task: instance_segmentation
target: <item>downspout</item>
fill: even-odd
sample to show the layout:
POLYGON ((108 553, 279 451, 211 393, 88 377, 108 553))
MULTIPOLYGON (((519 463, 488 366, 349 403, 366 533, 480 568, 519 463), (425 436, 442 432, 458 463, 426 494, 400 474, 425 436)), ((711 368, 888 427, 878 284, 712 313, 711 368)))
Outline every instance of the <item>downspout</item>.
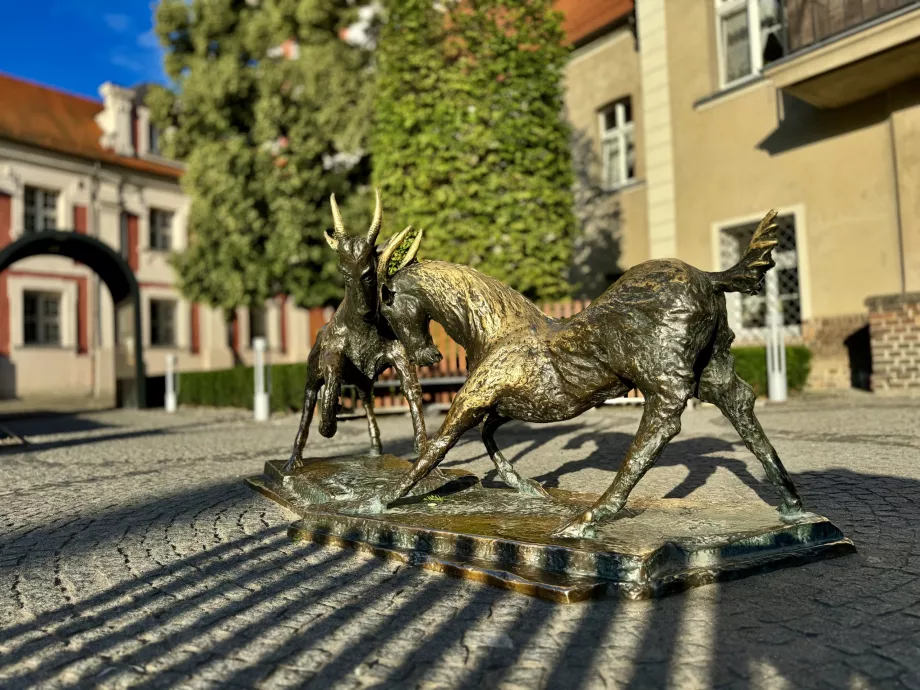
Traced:
POLYGON ((903 228, 900 198, 898 165, 896 139, 894 127, 894 110, 892 106, 891 89, 886 92, 886 96, 888 107, 889 135, 894 184, 894 194, 896 215, 900 273, 900 290, 902 294, 906 293, 906 269, 903 234, 903 228))

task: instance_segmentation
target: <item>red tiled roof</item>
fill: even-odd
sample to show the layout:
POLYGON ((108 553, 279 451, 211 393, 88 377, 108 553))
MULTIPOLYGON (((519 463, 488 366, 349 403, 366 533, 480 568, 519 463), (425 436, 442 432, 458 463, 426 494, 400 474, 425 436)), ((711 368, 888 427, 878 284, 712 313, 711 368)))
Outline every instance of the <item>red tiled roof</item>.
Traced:
POLYGON ((174 178, 181 177, 182 170, 172 166, 134 157, 122 156, 102 147, 99 142, 102 132, 93 118, 104 109, 100 102, 67 93, 0 74, 0 137, 87 159, 108 163, 143 172, 174 178))
POLYGON ((556 9, 564 13, 565 17, 563 27, 570 42, 576 43, 629 14, 634 8, 635 0, 558 0, 555 4, 556 9))

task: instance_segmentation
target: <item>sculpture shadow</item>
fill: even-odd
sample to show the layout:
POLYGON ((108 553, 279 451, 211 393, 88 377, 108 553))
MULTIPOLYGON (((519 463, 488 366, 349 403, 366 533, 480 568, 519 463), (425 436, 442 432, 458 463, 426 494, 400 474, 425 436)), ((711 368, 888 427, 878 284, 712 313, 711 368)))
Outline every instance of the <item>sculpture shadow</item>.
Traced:
MULTIPOLYGON (((678 436, 666 448, 654 467, 686 466, 687 476, 663 498, 684 498, 703 486, 718 469, 728 470, 765 501, 775 502, 776 497, 770 485, 752 474, 746 462, 718 454, 741 450, 747 452, 740 438, 735 442, 708 437, 683 439, 678 436)), ((555 469, 532 477, 548 488, 559 488, 562 477, 587 469, 602 470, 613 474, 618 471, 627 450, 634 437, 634 431, 599 430, 593 429, 574 434, 564 443, 563 450, 585 450, 587 454, 582 459, 565 461, 555 469)), ((563 435, 570 434, 583 426, 577 422, 547 425, 528 425, 518 422, 510 422, 495 435, 500 447, 515 447, 514 455, 505 454, 512 463, 517 463, 563 435), (523 448, 516 447, 523 443, 523 448)), ((495 469, 490 469, 482 478, 482 485, 491 488, 504 487, 495 469)), ((457 467, 489 456, 483 452, 471 458, 460 460, 447 460, 442 464, 446 467, 457 467)), ((479 442, 479 434, 472 431, 466 434, 458 446, 479 442)))
POLYGON ((834 469, 794 477, 817 511, 830 515, 858 544, 860 554, 645 602, 607 599, 566 607, 476 584, 466 583, 326 546, 288 542, 283 519, 254 530, 237 529, 201 548, 156 550, 153 536, 169 528, 211 529, 220 515, 232 525, 237 515, 269 505, 236 482, 226 482, 115 510, 105 509, 34 532, 8 534, 0 544, 0 575, 14 583, 21 598, 27 589, 33 546, 53 555, 57 575, 33 573, 32 577, 61 580, 27 616, 8 617, 0 628, 0 676, 6 689, 48 685, 145 688, 194 685, 327 688, 361 683, 365 687, 413 687, 425 683, 460 688, 496 687, 505 682, 526 687, 592 688, 607 685, 632 688, 679 687, 700 676, 706 685, 733 688, 759 688, 765 675, 794 687, 895 686, 916 677, 920 625, 912 610, 920 596, 920 553, 915 529, 920 520, 920 481, 834 469), (75 562, 116 553, 106 566, 115 575, 123 567, 123 581, 86 592, 74 587, 68 575, 75 562), (144 531, 148 554, 124 541, 130 530, 144 531), (215 506, 210 512, 189 506, 215 506))

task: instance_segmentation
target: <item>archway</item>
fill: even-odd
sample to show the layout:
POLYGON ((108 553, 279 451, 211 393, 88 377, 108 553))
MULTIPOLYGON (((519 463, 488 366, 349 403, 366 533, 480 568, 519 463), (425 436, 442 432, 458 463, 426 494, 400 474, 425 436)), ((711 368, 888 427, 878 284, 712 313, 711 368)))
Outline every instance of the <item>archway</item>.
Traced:
POLYGON ((140 289, 133 272, 125 260, 109 246, 97 239, 72 231, 45 231, 20 238, 0 251, 0 272, 22 259, 38 255, 56 255, 71 258, 91 268, 108 287, 117 311, 124 306, 133 305, 134 361, 134 386, 133 397, 137 407, 143 409, 146 405, 146 379, 143 358, 140 289))

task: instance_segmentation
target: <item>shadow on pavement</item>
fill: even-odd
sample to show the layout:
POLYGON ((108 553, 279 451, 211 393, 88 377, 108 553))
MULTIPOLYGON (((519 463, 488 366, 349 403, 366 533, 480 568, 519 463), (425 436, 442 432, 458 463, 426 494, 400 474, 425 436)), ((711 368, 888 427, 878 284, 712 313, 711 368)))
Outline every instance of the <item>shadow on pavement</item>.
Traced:
MULTIPOLYGON (((423 681, 448 687, 485 688, 507 683, 536 688, 683 687, 691 676, 702 686, 756 688, 766 681, 790 687, 916 687, 920 677, 920 481, 835 469, 793 476, 811 508, 832 518, 857 543, 858 555, 764 575, 649 602, 605 600, 565 607, 479 585, 464 583, 329 547, 288 543, 283 524, 259 529, 187 554, 161 547, 146 535, 139 549, 155 554, 145 563, 134 563, 126 554, 119 574, 126 580, 55 607, 6 621, 0 629, 0 683, 4 688, 122 684, 138 688, 177 686, 192 678, 224 687, 287 686, 325 688, 341 686, 414 687, 423 681)), ((234 480, 136 505, 106 509, 0 537, 0 577, 15 590, 30 574, 23 564, 33 550, 54 551, 53 568, 116 551, 130 529, 148 535, 182 527, 192 517, 177 517, 193 499, 202 509, 193 518, 207 523, 209 511, 220 515, 229 500, 246 500, 247 490, 234 480)), ((680 495, 727 461, 718 458, 669 494, 680 495)), ((686 453, 718 453, 732 444, 690 440, 686 453)), ((626 434, 610 434, 602 443, 624 444, 626 434)), ((559 469, 559 475, 587 465, 589 458, 559 469)))
POLYGON ((7 413, 0 413, 0 424, 20 436, 40 435, 62 433, 75 433, 107 428, 114 426, 92 418, 80 416, 84 413, 101 411, 93 410, 66 412, 39 410, 25 412, 7 413))

